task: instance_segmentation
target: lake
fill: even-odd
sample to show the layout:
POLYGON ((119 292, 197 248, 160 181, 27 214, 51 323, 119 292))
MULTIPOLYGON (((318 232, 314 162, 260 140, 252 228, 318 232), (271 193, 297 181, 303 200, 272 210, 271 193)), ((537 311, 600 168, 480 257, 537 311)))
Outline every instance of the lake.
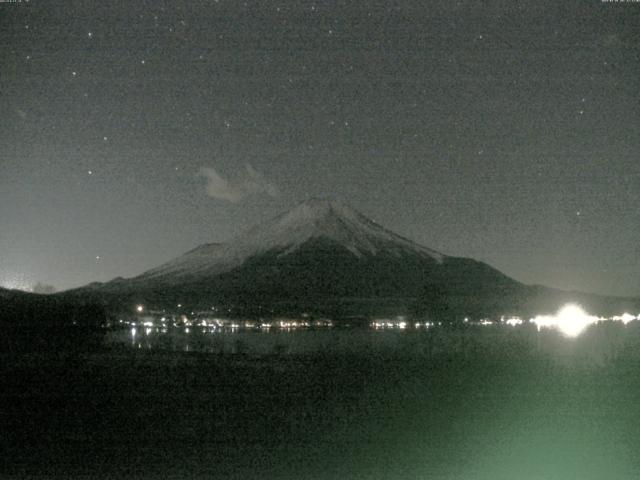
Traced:
POLYGON ((515 344, 519 349, 535 351, 558 361, 601 363, 613 358, 621 352, 635 351, 635 346, 640 346, 640 322, 633 322, 627 325, 616 322, 606 322, 590 327, 577 338, 569 338, 552 329, 543 329, 539 331, 530 325, 509 326, 505 325, 480 326, 476 325, 461 326, 454 328, 447 326, 434 326, 430 328, 375 328, 369 327, 333 328, 238 328, 168 327, 146 327, 142 326, 118 329, 110 332, 106 339, 107 344, 120 344, 136 349, 222 354, 277 355, 336 354, 370 354, 398 356, 430 356, 446 354, 475 354, 477 350, 498 355, 508 355, 515 344))
POLYGON ((126 329, 109 332, 104 349, 74 354, 52 352, 2 356, 0 371, 3 405, 0 417, 1 478, 117 478, 324 479, 550 480, 627 480, 638 477, 640 434, 640 328, 633 322, 626 325, 612 323, 592 326, 576 338, 566 338, 557 332, 521 327, 436 328, 425 330, 377 330, 368 328, 279 331, 176 329, 142 331, 126 329))

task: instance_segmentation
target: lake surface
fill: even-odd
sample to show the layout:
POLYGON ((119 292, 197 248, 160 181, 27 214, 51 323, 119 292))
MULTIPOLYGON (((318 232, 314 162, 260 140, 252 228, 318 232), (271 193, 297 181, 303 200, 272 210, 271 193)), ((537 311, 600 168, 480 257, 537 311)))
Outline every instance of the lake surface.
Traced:
POLYGON ((637 351, 640 356, 640 322, 632 322, 626 326, 616 321, 591 326, 576 338, 569 338, 554 330, 537 330, 531 325, 511 326, 496 325, 487 327, 471 326, 463 328, 437 327, 426 329, 379 329, 363 327, 349 328, 331 328, 265 329, 181 327, 136 327, 116 330, 109 333, 106 340, 107 344, 120 344, 135 349, 221 354, 278 355, 333 354, 367 354, 413 356, 428 356, 452 354, 475 354, 478 350, 488 354, 511 355, 514 346, 523 352, 534 351, 559 361, 599 363, 606 362, 623 352, 627 355, 637 351))
POLYGON ((83 354, 34 353, 3 358, 0 367, 3 406, 0 412, 0 478, 171 478, 367 480, 382 479, 489 480, 630 480, 640 475, 640 332, 636 323, 595 325, 576 338, 566 338, 556 332, 515 327, 411 330, 338 329, 281 331, 204 330, 192 328, 111 331, 107 338, 108 348, 83 354))

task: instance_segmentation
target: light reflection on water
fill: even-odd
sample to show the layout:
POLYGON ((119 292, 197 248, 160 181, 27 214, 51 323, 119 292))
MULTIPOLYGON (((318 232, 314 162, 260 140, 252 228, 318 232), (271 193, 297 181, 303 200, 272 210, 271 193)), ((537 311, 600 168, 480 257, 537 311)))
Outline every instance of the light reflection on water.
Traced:
POLYGON ((107 343, 128 345, 134 348, 144 349, 221 354, 242 354, 259 355, 282 354, 392 354, 428 356, 446 353, 462 354, 480 349, 486 353, 502 355, 506 352, 515 357, 528 351, 538 351, 560 360, 575 362, 585 361, 601 363, 611 358, 624 349, 634 348, 640 345, 640 321, 627 324, 610 322, 589 327, 583 334, 576 338, 569 338, 554 330, 539 330, 535 328, 499 326, 491 327, 473 327, 457 330, 444 328, 420 329, 333 328, 329 329, 277 329, 257 328, 253 329, 197 327, 148 327, 143 330, 134 328, 112 331, 107 336, 107 343), (513 352, 513 345, 518 345, 519 351, 513 352))
POLYGON ((143 333, 133 327, 129 330, 119 330, 110 332, 107 336, 107 343, 116 344, 128 344, 134 348, 157 349, 161 350, 226 354, 246 353, 255 355, 284 354, 300 354, 326 352, 337 353, 353 353, 372 348, 379 350, 401 348, 403 343, 402 332, 394 331, 376 332, 372 336, 372 331, 366 328, 359 328, 346 330, 314 329, 282 329, 260 328, 249 330, 237 328, 183 327, 165 328, 145 328, 143 333))

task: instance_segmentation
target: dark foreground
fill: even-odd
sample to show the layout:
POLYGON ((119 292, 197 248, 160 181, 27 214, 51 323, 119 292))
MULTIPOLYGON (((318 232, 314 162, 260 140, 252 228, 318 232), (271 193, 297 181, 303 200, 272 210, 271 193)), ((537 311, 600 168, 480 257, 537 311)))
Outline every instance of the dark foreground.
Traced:
POLYGON ((640 475, 640 359, 634 343, 595 363, 561 362, 540 352, 532 343, 515 337, 490 351, 470 341, 457 351, 419 354, 335 354, 250 356, 141 351, 115 347, 91 352, 4 355, 0 369, 2 408, 0 412, 0 477, 5 478, 84 478, 393 479, 483 479, 499 480, 634 479, 640 475))

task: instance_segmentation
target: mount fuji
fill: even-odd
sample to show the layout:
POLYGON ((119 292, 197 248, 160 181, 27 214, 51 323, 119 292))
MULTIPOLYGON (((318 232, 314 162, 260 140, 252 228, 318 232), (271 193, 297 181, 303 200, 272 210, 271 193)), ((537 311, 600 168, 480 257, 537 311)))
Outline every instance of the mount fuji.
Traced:
POLYGON ((95 283, 63 294, 76 296, 80 295, 108 303, 127 304, 138 301, 171 307, 179 303, 195 308, 208 308, 212 305, 230 306, 241 312, 283 312, 320 311, 327 313, 371 314, 376 313, 402 313, 410 310, 424 294, 432 298, 435 291, 439 297, 488 297, 512 295, 522 289, 523 285, 485 264, 471 259, 448 256, 391 232, 344 203, 336 201, 314 199, 303 202, 291 210, 254 227, 226 244, 214 243, 204 244, 164 264, 129 279, 118 278, 106 283, 95 283))
POLYGON ((140 275, 135 281, 173 285, 203 277, 209 277, 232 270, 261 255, 270 254, 279 259, 305 252, 310 244, 322 241, 345 254, 347 252, 356 259, 362 260, 368 257, 385 256, 396 258, 411 256, 421 258, 431 263, 442 263, 445 257, 436 251, 423 247, 385 229, 350 207, 339 202, 313 199, 300 204, 292 210, 251 229, 228 244, 205 244, 167 263, 140 275))

